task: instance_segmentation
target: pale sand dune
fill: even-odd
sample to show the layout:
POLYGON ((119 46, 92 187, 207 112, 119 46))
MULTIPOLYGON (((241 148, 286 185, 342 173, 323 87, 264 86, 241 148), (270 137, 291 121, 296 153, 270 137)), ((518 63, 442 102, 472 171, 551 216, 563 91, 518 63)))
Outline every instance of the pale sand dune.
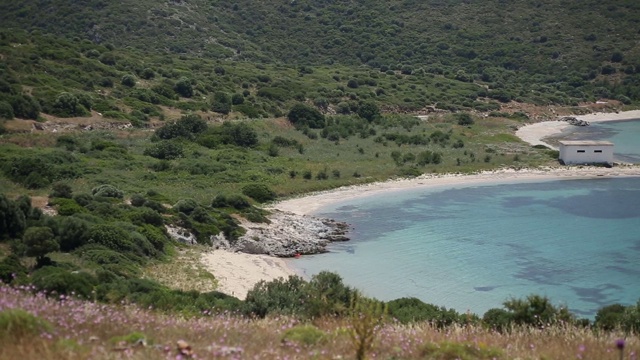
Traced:
MULTIPOLYGON (((547 137, 561 133, 565 129, 571 126, 567 122, 561 121, 545 121, 524 126, 516 131, 516 135, 526 142, 532 145, 543 145, 557 150, 558 149, 554 146, 547 143, 542 140, 547 137)), ((616 113, 597 113, 575 116, 578 119, 590 122, 599 122, 616 121, 634 119, 640 119, 640 110, 635 110, 631 111, 628 111, 616 113)))
POLYGON ((235 253, 224 250, 213 250, 202 254, 201 260, 207 271, 213 274, 218 281, 218 291, 231 295, 243 300, 245 299, 248 291, 257 283, 261 280, 271 281, 280 277, 287 278, 291 275, 295 275, 294 271, 288 268, 284 259, 262 255, 256 255, 241 253, 235 253))

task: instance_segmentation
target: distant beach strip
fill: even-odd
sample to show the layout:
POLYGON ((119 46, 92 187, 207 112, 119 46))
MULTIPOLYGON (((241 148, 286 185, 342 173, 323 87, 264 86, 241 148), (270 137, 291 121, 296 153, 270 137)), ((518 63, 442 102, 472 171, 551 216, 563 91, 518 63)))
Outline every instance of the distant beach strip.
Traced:
MULTIPOLYGON (((271 208, 299 215, 312 215, 327 206, 357 198, 372 196, 389 192, 425 188, 489 184, 568 179, 583 179, 609 177, 640 177, 640 165, 625 165, 612 168, 582 166, 578 167, 544 167, 533 169, 501 169, 470 174, 426 174, 415 178, 390 180, 382 182, 344 187, 332 190, 319 192, 285 200, 272 204, 271 208)), ((261 280, 269 281, 278 278, 296 274, 295 270, 287 266, 288 260, 259 255, 232 253, 222 250, 213 250, 212 254, 203 256, 202 260, 205 265, 218 279, 221 291, 242 298, 246 297, 246 293, 256 283, 261 280)), ((518 130, 517 135, 525 141, 533 145, 542 144, 549 146, 541 139, 561 132, 563 127, 571 126, 564 122, 550 121, 525 126, 518 130)), ((614 121, 640 119, 640 110, 617 113, 600 113, 580 116, 576 118, 591 122, 614 121)))

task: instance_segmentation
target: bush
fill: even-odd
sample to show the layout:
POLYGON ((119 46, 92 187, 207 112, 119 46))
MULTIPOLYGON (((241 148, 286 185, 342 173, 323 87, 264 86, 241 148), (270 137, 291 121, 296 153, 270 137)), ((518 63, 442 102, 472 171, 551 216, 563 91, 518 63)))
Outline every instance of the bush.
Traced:
POLYGON ((72 190, 71 186, 67 183, 63 182, 57 182, 52 185, 52 190, 49 196, 51 198, 64 198, 71 199, 72 197, 72 190))
POLYGON ((41 262, 42 260, 48 253, 58 251, 60 248, 58 243, 54 238, 54 234, 51 228, 47 227, 30 227, 25 230, 22 240, 26 247, 26 255, 38 258, 38 262, 41 262))
POLYGON ((275 200, 276 196, 275 192, 268 187, 267 185, 259 183, 255 183, 257 184, 253 184, 245 185, 242 189, 242 193, 260 203, 263 203, 269 201, 275 200))
POLYGON ((231 207, 240 210, 245 209, 251 207, 251 205, 248 199, 242 195, 238 194, 231 194, 227 195, 223 194, 218 194, 213 200, 211 206, 215 208, 220 208, 231 207))
POLYGON ((62 92, 56 99, 50 112, 54 115, 61 117, 87 116, 89 113, 88 109, 81 103, 80 99, 76 95, 66 92, 62 92))
POLYGON ((621 329, 623 320, 626 309, 626 307, 620 304, 613 304, 599 309, 596 315, 594 325, 599 328, 610 331, 610 330, 621 329))
POLYGON ((14 114, 12 106, 8 103, 4 101, 0 101, 0 119, 3 119, 10 120, 14 118, 14 114))
POLYGON ((370 122, 371 122, 380 116, 380 111, 378 107, 375 103, 371 102, 365 102, 358 107, 357 113, 361 118, 365 119, 370 122))
POLYGON ((511 299, 505 302, 504 306, 513 320, 515 324, 522 325, 531 325, 539 327, 555 324, 560 322, 571 323, 575 320, 566 308, 557 308, 551 304, 550 300, 546 297, 537 295, 530 295, 524 299, 511 299))
POLYGON ((425 303, 416 298, 400 298, 387 303, 389 315, 393 317, 402 323, 422 322, 427 321, 440 328, 448 326, 452 324, 461 322, 461 315, 454 310, 425 303))
POLYGON ((27 225, 26 222, 29 214, 22 209, 17 202, 9 199, 3 194, 0 194, 0 239, 9 238, 17 238, 22 236, 23 232, 27 225))
POLYGON ((144 196, 140 194, 137 193, 132 195, 130 201, 131 205, 135 207, 139 207, 143 206, 146 200, 144 196))
POLYGON ((121 84, 128 87, 133 87, 136 85, 136 81, 134 76, 129 74, 125 75, 121 78, 121 84))
POLYGON ((171 160, 179 158, 183 156, 183 149, 182 145, 174 142, 168 141, 162 141, 156 144, 155 144, 144 150, 143 155, 150 156, 158 159, 167 160, 171 160))
POLYGON ((52 333, 54 329, 50 323, 22 309, 5 309, 0 312, 0 334, 0 339, 5 340, 8 338, 15 339, 37 337, 44 333, 52 333))
POLYGON ((28 269, 21 263, 20 259, 17 255, 13 254, 9 256, 0 261, 0 281, 8 284, 12 282, 15 278, 19 278, 26 275, 28 273, 28 269))
POLYGON ((227 115, 231 111, 232 101, 231 97, 227 94, 222 92, 216 92, 213 97, 211 103, 211 110, 215 112, 227 115))
POLYGON ((58 220, 58 239, 60 246, 60 250, 68 252, 77 248, 87 243, 89 239, 89 231, 91 226, 89 222, 72 216, 64 217, 58 220))
POLYGON ((50 205, 55 206, 59 215, 64 216, 70 216, 79 213, 87 212, 87 209, 79 205, 76 201, 72 199, 59 198, 55 198, 49 201, 50 205))
POLYGON ((302 103, 298 103, 291 108, 287 116, 288 120, 298 129, 307 128, 314 128, 316 129, 323 128, 325 124, 325 119, 323 115, 316 109, 302 103))
POLYGON ((458 113, 454 115, 457 121, 457 124, 463 126, 473 125, 474 124, 474 120, 473 119, 469 113, 458 113))
POLYGON ((503 354, 499 349, 488 347, 483 344, 452 342, 445 341, 440 343, 428 343, 422 346, 421 351, 421 356, 426 359, 443 360, 453 359, 462 360, 489 360, 502 358, 503 354))
POLYGON ((507 311, 503 309, 494 308, 487 311, 483 316, 483 323, 490 328, 496 331, 502 332, 508 329, 512 322, 512 318, 511 314, 507 311))
POLYGON ((120 199, 123 198, 124 194, 122 191, 111 185, 107 184, 103 184, 93 188, 91 192, 94 197, 103 197, 116 198, 120 199))
POLYGON ((123 228, 110 224, 98 224, 100 225, 95 225, 90 229, 88 237, 89 238, 88 243, 93 243, 105 246, 110 249, 122 252, 134 252, 138 249, 131 240, 130 234, 123 228))
POLYGON ((282 342, 292 342, 300 344, 306 346, 311 346, 316 345, 327 340, 327 335, 323 331, 312 325, 298 325, 285 331, 282 336, 282 342))
POLYGON ((182 199, 177 202, 177 203, 173 205, 173 209, 179 213, 183 213, 188 215, 192 213, 199 205, 195 200, 191 199, 182 199))
POLYGON ((167 124, 159 128, 155 131, 154 136, 160 139, 168 140, 180 137, 189 138, 187 139, 193 138, 193 135, 203 132, 207 129, 207 123, 198 115, 191 114, 184 116, 179 120, 175 122, 167 124))
POLYGON ((298 314, 304 305, 306 283, 300 276, 290 276, 288 279, 280 278, 267 282, 263 280, 257 283, 247 294, 245 302, 245 313, 263 318, 270 314, 278 314, 287 315, 298 314))
POLYGON ((175 92, 184 97, 189 98, 193 96, 194 92, 192 84, 190 79, 183 77, 177 81, 173 89, 175 92))
POLYGON ((59 294, 73 294, 86 298, 91 298, 93 289, 98 284, 97 280, 91 275, 85 272, 80 272, 76 271, 72 272, 61 268, 49 266, 45 266, 40 269, 35 271, 32 275, 32 282, 37 288, 51 292, 54 291, 59 294))

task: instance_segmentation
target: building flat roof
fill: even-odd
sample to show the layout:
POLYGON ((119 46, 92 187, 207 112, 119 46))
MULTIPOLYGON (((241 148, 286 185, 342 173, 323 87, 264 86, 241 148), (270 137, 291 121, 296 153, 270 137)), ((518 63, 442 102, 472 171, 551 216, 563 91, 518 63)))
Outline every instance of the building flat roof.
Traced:
POLYGON ((558 142, 563 145, 565 145, 572 146, 570 145, 577 146, 611 146, 615 145, 612 142, 606 141, 581 140, 563 140, 558 142))

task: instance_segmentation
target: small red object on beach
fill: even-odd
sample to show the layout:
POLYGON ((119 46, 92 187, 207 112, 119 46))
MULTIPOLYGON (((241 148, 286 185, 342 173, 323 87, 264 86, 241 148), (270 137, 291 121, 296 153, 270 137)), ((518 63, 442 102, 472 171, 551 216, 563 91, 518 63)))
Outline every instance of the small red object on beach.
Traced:
POLYGON ((294 256, 296 257, 294 258, 300 258, 301 256, 301 254, 300 253, 296 253, 294 256))

